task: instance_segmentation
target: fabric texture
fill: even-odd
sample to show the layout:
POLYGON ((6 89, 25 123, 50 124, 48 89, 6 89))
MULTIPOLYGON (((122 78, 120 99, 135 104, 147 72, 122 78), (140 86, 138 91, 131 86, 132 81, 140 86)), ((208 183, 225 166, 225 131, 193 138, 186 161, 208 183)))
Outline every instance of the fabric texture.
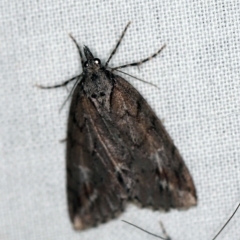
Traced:
MULTIPOLYGON (((172 239, 211 239, 226 221, 237 205, 240 198, 240 106, 239 102, 240 90, 240 5, 239 1, 142 1, 102 1, 98 0, 64 1, 12 1, 2 0, 0 4, 0 52, 1 56, 0 73, 1 78, 0 133, 0 239, 4 240, 91 239, 152 239, 155 238, 121 221, 126 220, 156 234, 163 236, 159 223, 160 219, 172 239), (194 179, 198 195, 198 206, 186 211, 173 210, 168 213, 140 208, 133 204, 129 204, 125 212, 118 218, 96 228, 81 232, 74 232, 68 218, 65 187, 65 142, 67 118, 69 107, 69 102, 58 112, 69 93, 65 88, 46 90, 38 89, 34 84, 55 85, 81 73, 78 51, 67 34, 72 34, 81 46, 87 45, 95 55, 104 63, 115 46, 128 21, 132 22, 117 52, 110 63, 111 67, 133 62, 149 56, 155 52, 165 43, 167 46, 159 56, 139 67, 130 67, 123 70, 128 73, 157 85, 157 88, 127 76, 122 75, 137 88, 148 101, 164 124, 182 155, 194 179)), ((239 239, 240 210, 218 239, 239 239)))

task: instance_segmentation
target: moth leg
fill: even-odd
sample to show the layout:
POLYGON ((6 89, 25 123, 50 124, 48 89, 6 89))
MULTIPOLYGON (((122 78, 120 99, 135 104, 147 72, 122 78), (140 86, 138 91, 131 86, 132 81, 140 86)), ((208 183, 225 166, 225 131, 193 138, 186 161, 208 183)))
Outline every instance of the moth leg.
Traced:
MULTIPOLYGON (((68 83, 76 79, 80 78, 82 74, 79 75, 74 77, 66 81, 61 84, 59 84, 51 86, 45 86, 36 84, 36 86, 42 89, 47 89, 56 88, 60 87, 67 86, 68 83)), ((70 34, 69 35, 71 39, 72 39, 76 46, 78 50, 81 62, 82 68, 83 68, 84 61, 83 59, 83 55, 81 51, 80 47, 74 37, 70 34)))
POLYGON ((125 220, 121 220, 124 222, 139 229, 144 232, 155 237, 165 240, 171 240, 169 237, 165 239, 165 238, 162 237, 148 231, 140 227, 125 220))
POLYGON ((135 78, 135 79, 150 85, 157 88, 158 89, 160 89, 158 86, 152 83, 139 78, 132 75, 119 70, 115 70, 122 73, 133 78, 135 78))
POLYGON ((144 63, 148 61, 149 61, 157 56, 166 46, 165 43, 158 51, 149 57, 146 58, 140 61, 128 64, 113 68, 112 71, 113 71, 124 68, 131 66, 139 66, 144 63))
POLYGON ((49 89, 63 87, 63 86, 67 86, 67 84, 76 79, 80 77, 81 75, 82 74, 79 75, 74 77, 60 84, 55 85, 51 86, 45 86, 36 84, 37 87, 43 89, 49 89))
POLYGON ((166 240, 171 240, 170 236, 168 235, 164 226, 162 222, 160 220, 159 223, 162 230, 164 236, 166 240))
POLYGON ((237 207, 233 213, 224 225, 215 236, 212 240, 215 240, 227 225, 231 220, 234 216, 235 214, 238 210, 240 206, 240 202, 237 207))
POLYGON ((110 55, 110 56, 107 61, 105 65, 105 67, 107 67, 109 62, 115 53, 116 53, 117 49, 119 46, 127 30, 127 29, 129 26, 131 22, 129 21, 122 33, 122 34, 119 40, 118 41, 116 46, 110 55))
POLYGON ((74 85, 71 90, 70 93, 63 103, 60 109, 58 110, 61 111, 64 106, 68 100, 69 100, 73 93, 79 82, 80 81, 81 81, 82 74, 81 74, 79 75, 76 77, 74 77, 78 79, 77 80, 74 84, 74 85))

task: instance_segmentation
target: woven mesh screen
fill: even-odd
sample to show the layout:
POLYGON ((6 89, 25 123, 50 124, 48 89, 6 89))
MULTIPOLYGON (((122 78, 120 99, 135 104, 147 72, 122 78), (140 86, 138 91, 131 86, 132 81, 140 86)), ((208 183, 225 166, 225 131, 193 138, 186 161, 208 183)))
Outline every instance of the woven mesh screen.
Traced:
MULTIPOLYGON (((83 0, 79 1, 11 1, 3 0, 0 4, 0 37, 1 41, 0 48, 1 61, 0 68, 1 83, 0 94, 1 99, 0 112, 0 162, 0 240, 83 239, 126 239, 153 239, 153 237, 122 222, 124 219, 158 235, 163 235, 158 221, 163 222, 168 234, 174 239, 211 239, 231 214, 240 199, 240 107, 239 103, 240 89, 240 17, 240 5, 238 1, 167 1, 87 1, 83 0), (59 83, 81 73, 78 53, 67 33, 71 33, 81 45, 87 45, 97 57, 104 62, 112 51, 126 24, 131 19, 132 23, 116 54, 110 63, 111 67, 133 62, 149 56, 166 43, 167 47, 160 56, 138 68, 135 67, 124 69, 128 73, 157 85, 159 89, 126 76, 126 79, 136 87, 148 101, 164 124, 182 154, 195 182, 199 200, 198 206, 187 211, 174 210, 167 213, 139 208, 131 203, 120 217, 96 228, 81 232, 74 232, 68 218, 65 188, 65 143, 60 143, 66 136, 66 126, 69 104, 68 102, 59 114, 59 109, 69 93, 64 87, 46 91, 36 88, 34 84, 51 85, 59 83)), ((219 239, 239 239, 240 211, 220 236, 219 239)))

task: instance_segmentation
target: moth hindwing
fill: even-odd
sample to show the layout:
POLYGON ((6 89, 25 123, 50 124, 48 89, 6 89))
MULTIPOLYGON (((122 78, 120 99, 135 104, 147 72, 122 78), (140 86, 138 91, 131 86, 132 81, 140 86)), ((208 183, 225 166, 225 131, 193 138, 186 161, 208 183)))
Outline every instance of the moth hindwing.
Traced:
MULTIPOLYGON (((172 208, 188 208, 197 204, 197 199, 195 187, 191 176, 179 152, 161 122, 146 101, 134 87, 123 78, 115 73, 117 69, 141 64, 156 56, 163 48, 150 57, 138 62, 111 69, 106 66, 115 52, 129 25, 128 23, 120 39, 105 65, 102 65, 99 59, 95 58, 88 47, 84 45, 83 54, 75 39, 71 36, 79 51, 83 69, 83 73, 77 77, 77 81, 73 90, 68 122, 67 139, 67 195, 70 218, 75 229, 79 230, 94 226, 116 216, 119 212, 123 211, 127 200, 137 200, 144 206, 151 206, 155 209, 161 209, 166 211, 172 208)), ((61 85, 66 85, 73 78, 61 85)))

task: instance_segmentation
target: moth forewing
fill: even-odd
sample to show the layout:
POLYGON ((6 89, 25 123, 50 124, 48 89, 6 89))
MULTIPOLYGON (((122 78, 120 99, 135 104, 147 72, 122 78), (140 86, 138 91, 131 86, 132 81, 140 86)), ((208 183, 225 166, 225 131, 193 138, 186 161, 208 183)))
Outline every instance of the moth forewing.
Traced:
POLYGON ((144 206, 151 206, 156 209, 168 210, 172 208, 188 208, 197 204, 196 191, 192 179, 186 166, 179 153, 159 119, 144 99, 134 87, 121 77, 113 73, 100 64, 100 60, 94 58, 88 47, 84 47, 84 53, 87 60, 84 65, 83 77, 74 92, 69 115, 67 149, 67 178, 68 200, 70 215, 76 229, 82 229, 96 225, 116 216, 116 213, 123 210, 127 199, 136 199, 144 206))
MULTIPOLYGON (((172 208, 188 208, 197 204, 196 190, 191 176, 183 160, 173 142, 155 113, 135 88, 123 78, 117 75, 114 71, 129 66, 137 66, 155 57, 161 52, 165 45, 150 57, 143 60, 111 69, 106 66, 119 46, 120 40, 104 66, 99 59, 94 57, 89 48, 85 46, 82 53, 80 48, 75 39, 71 36, 78 49, 83 69, 83 73, 58 86, 64 86, 72 80, 77 79, 73 92, 69 114, 67 136, 67 158, 66 162, 67 174, 67 190, 69 214, 75 229, 80 230, 91 227, 115 217, 119 212, 123 211, 127 200, 137 200, 144 206, 151 206, 155 209, 162 209, 166 211, 172 208)), ((120 41, 122 39, 130 23, 124 29, 120 41)), ((42 88, 53 88, 49 87, 38 86, 42 88)))

